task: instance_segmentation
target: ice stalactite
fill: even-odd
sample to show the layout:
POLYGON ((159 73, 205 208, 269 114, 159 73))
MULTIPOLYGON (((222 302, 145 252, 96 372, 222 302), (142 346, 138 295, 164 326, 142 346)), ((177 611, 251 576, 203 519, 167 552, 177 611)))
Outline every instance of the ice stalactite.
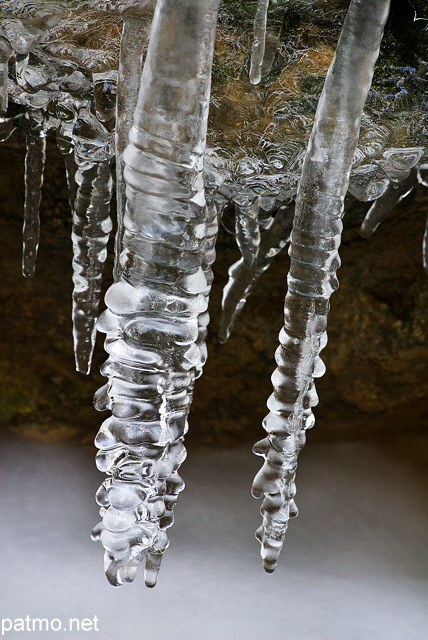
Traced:
POLYGON ((77 190, 76 175, 77 169, 77 165, 74 158, 74 142, 72 134, 73 123, 69 121, 67 122, 62 122, 58 128, 56 134, 56 140, 58 149, 63 156, 65 168, 69 203, 71 212, 73 212, 75 199, 77 190))
POLYGON ((207 277, 214 250, 210 248, 215 234, 215 225, 208 214, 203 186, 203 157, 205 149, 211 70, 218 5, 218 0, 158 0, 156 7, 129 144, 124 153, 126 192, 126 206, 120 276, 106 294, 107 309, 100 318, 99 329, 107 334, 105 345, 109 357, 102 370, 109 380, 96 396, 96 408, 110 408, 113 415, 103 423, 96 440, 99 450, 97 466, 112 477, 102 485, 97 497, 103 519, 93 532, 94 539, 100 538, 105 549, 106 574, 113 586, 132 581, 140 561, 146 560, 146 585, 155 585, 162 555, 169 544, 165 529, 172 524, 172 510, 183 483, 177 471, 185 457, 183 441, 195 375, 199 374, 207 355, 200 339, 204 337, 209 286, 207 277))
POLYGON ((425 227, 422 243, 422 252, 423 266, 426 273, 428 274, 428 213, 427 215, 425 227))
POLYGON ((244 266, 251 268, 256 260, 258 254, 260 242, 260 231, 258 218, 260 206, 257 197, 254 193, 247 196, 245 192, 235 199, 235 226, 236 240, 243 259, 244 266))
POLYGON ((0 29, 0 113, 7 113, 8 103, 8 66, 9 60, 12 56, 13 50, 8 40, 4 36, 3 38, 1 27, 0 29))
MULTIPOLYGON (((422 243, 422 252, 423 266, 426 273, 428 274, 428 215, 427 213, 426 223, 422 243)), ((417 176, 418 182, 428 188, 428 163, 425 161, 420 164, 417 170, 417 176)))
POLYGON ((110 215, 110 205, 113 185, 109 161, 93 163, 81 161, 74 177, 78 186, 74 202, 72 235, 74 256, 73 263, 73 334, 75 347, 76 369, 82 373, 89 374, 96 335, 96 326, 102 281, 102 273, 107 251, 106 247, 112 226, 110 215))
POLYGON ((314 425, 313 406, 318 402, 313 379, 321 376, 325 368, 319 355, 327 340, 326 327, 330 296, 338 285, 336 271, 340 263, 338 252, 341 239, 343 206, 359 132, 362 111, 369 89, 389 8, 389 0, 352 0, 345 20, 335 56, 328 72, 317 110, 314 125, 305 158, 296 201, 295 213, 289 254, 291 261, 284 311, 284 327, 280 334, 280 345, 276 353, 277 368, 272 377, 274 391, 268 401, 269 414, 262 423, 269 436, 254 446, 254 452, 264 457, 265 461, 253 484, 253 496, 264 497, 262 508, 263 523, 256 534, 262 545, 261 550, 265 571, 271 572, 275 570, 290 517, 298 515, 294 500, 297 456, 305 441, 305 431, 314 425))
POLYGON ((112 227, 110 215, 110 202, 112 197, 113 185, 109 163, 113 153, 113 143, 110 135, 85 107, 80 112, 73 129, 73 137, 75 141, 74 158, 77 168, 75 179, 77 186, 72 209, 73 215, 72 235, 73 253, 73 304, 72 308, 74 351, 77 371, 88 374, 90 370, 92 357, 96 336, 96 327, 102 282, 102 273, 107 254, 107 244, 112 227))
POLYGON ((257 84, 260 82, 263 62, 265 51, 266 27, 267 23, 267 15, 269 4, 269 0, 258 0, 254 22, 254 33, 251 54, 251 63, 249 75, 250 82, 253 84, 257 84))
POLYGON ((418 166, 417 171, 417 178, 419 183, 426 187, 428 187, 428 164, 427 162, 423 162, 418 166))
POLYGON ((14 132, 20 125, 23 118, 23 114, 19 114, 21 115, 10 117, 0 117, 0 142, 6 141, 14 132))
POLYGON ((22 264, 22 274, 26 277, 34 277, 40 236, 40 214, 41 190, 43 185, 46 156, 46 131, 42 118, 37 120, 35 115, 27 129, 26 138, 26 150, 24 171, 25 189, 23 235, 22 264))
POLYGON ((231 266, 229 270, 229 279, 224 289, 222 301, 222 313, 218 336, 219 342, 224 343, 229 338, 232 328, 238 316, 258 279, 269 267, 273 259, 289 242, 294 212, 294 206, 281 206, 273 219, 271 224, 266 230, 262 232, 260 246, 257 258, 251 268, 246 267, 242 258, 231 266))
POLYGON ((395 206, 411 192, 416 182, 416 170, 412 170, 406 179, 398 183, 390 182, 386 190, 372 205, 366 215, 359 231, 361 237, 368 238, 374 233, 384 218, 393 210, 395 206))
POLYGON ((116 139, 116 188, 117 210, 117 227, 115 243, 115 263, 114 270, 115 280, 119 278, 121 269, 119 259, 121 251, 123 231, 123 220, 126 202, 125 193, 125 183, 123 175, 124 167, 123 155, 128 142, 128 137, 132 124, 137 101, 142 69, 144 51, 147 45, 153 10, 153 0, 141 0, 126 8, 122 11, 123 27, 121 41, 118 79, 117 94, 116 127, 115 131, 116 139))

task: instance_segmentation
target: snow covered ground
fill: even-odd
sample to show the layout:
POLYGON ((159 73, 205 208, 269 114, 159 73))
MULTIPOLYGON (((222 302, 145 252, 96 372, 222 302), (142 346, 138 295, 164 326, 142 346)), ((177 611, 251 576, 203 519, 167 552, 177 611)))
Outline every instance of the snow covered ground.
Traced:
POLYGON ((191 450, 181 472, 188 485, 178 501, 175 526, 170 530, 171 546, 164 559, 157 588, 146 589, 141 570, 134 583, 114 590, 104 578, 101 544, 91 542, 89 532, 99 519, 93 496, 103 477, 94 468, 92 452, 69 445, 46 444, 9 437, 1 442, 0 619, 41 618, 62 620, 60 631, 4 631, 4 637, 17 638, 127 640, 254 640, 273 638, 287 640, 428 640, 428 437, 409 434, 391 442, 315 444, 308 443, 299 460, 297 502, 301 513, 290 525, 279 568, 270 576, 263 573, 254 531, 259 524, 259 503, 251 497, 249 487, 260 462, 247 447, 226 451, 191 450), (63 631, 69 618, 92 619, 96 616, 99 631, 63 631))

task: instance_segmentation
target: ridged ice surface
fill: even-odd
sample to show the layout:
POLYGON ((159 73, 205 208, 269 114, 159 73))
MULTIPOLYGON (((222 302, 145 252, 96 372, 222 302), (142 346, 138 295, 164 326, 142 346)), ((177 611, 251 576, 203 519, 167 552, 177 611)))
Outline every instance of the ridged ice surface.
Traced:
POLYGON ((138 564, 144 559, 146 585, 154 587, 163 553, 169 544, 165 529, 172 524, 175 502, 184 485, 177 472, 186 455, 183 443, 195 375, 200 372, 206 358, 204 343, 208 292, 216 229, 215 211, 209 216, 204 193, 203 164, 207 122, 211 64, 217 13, 217 0, 201 3, 197 0, 161 0, 156 7, 148 52, 145 60, 134 121, 124 155, 126 191, 126 205, 120 278, 106 293, 107 309, 100 318, 99 329, 106 333, 105 347, 110 356, 102 370, 109 380, 96 396, 96 406, 101 409, 110 408, 113 415, 105 421, 96 439, 98 467, 112 476, 97 493, 103 519, 93 535, 103 542, 107 577, 114 586, 132 580, 138 564))
POLYGON ((107 244, 112 226, 110 215, 110 203, 113 185, 110 168, 108 161, 96 162, 80 161, 75 177, 78 186, 74 203, 72 235, 73 247, 73 309, 72 314, 76 364, 76 369, 83 373, 89 373, 95 341, 102 280, 102 273, 107 251, 107 244))
POLYGON ((24 170, 25 189, 23 235, 22 268, 22 272, 25 277, 34 277, 35 271, 40 233, 40 206, 46 156, 46 133, 42 123, 32 123, 26 135, 26 152, 24 170))
MULTIPOLYGON (((224 343, 259 277, 289 241, 299 182, 285 320, 265 425, 268 435, 255 449, 266 461, 255 483, 255 494, 264 495, 261 537, 266 570, 273 570, 289 517, 296 514, 294 477, 298 452, 305 441, 305 429, 314 423, 311 407, 317 402, 313 379, 324 372, 319 353, 326 341, 325 325, 331 291, 335 290, 343 197, 371 203, 360 233, 367 237, 417 180, 428 187, 426 22, 421 0, 415 0, 418 19, 407 25, 409 32, 396 48, 397 17, 389 23, 385 47, 362 115, 361 108, 380 34, 371 18, 386 7, 386 1, 354 0, 321 101, 306 161, 305 154, 322 85, 346 9, 343 2, 240 0, 221 3, 210 112, 210 131, 206 132, 214 29, 217 9, 216 0, 160 0, 139 95, 143 63, 151 28, 155 0, 1 0, 0 5, 0 142, 5 141, 19 128, 27 139, 23 243, 23 273, 30 277, 34 272, 39 233, 39 213, 46 141, 53 132, 64 159, 73 224, 73 329, 77 370, 88 374, 95 335, 103 265, 110 228, 109 203, 112 193, 112 167, 116 166, 117 220, 114 278, 98 328, 105 333, 108 359, 102 370, 109 382, 95 395, 97 408, 112 410, 97 436, 98 466, 110 475, 97 494, 103 520, 93 533, 104 544, 107 576, 114 585, 133 579, 139 561, 145 560, 147 585, 154 586, 177 499, 184 485, 178 472, 185 455, 183 442, 195 379, 201 375, 207 352, 208 303, 218 223, 224 210, 223 226, 234 235, 242 258, 231 266, 223 295, 219 340, 224 343), (360 116, 360 137, 355 145, 360 116)), ((428 273, 428 222, 422 245, 424 266, 428 273)))
POLYGON ((336 271, 340 264, 338 253, 341 239, 343 206, 359 132, 360 119, 371 81, 389 8, 388 0, 374 4, 369 0, 352 0, 335 55, 324 85, 302 171, 297 199, 289 254, 291 261, 284 312, 285 325, 280 334, 280 345, 276 352, 277 367, 272 377, 274 391, 268 401, 269 413, 263 424, 268 436, 254 446, 254 452, 264 458, 264 463, 253 484, 253 495, 264 498, 262 508, 263 522, 257 534, 262 546, 261 550, 265 571, 272 572, 276 566, 290 518, 298 515, 294 500, 297 456, 305 441, 305 431, 314 425, 313 407, 318 401, 313 379, 323 375, 325 368, 319 355, 327 340, 326 330, 330 296, 338 286, 336 271))
POLYGON ((86 374, 90 372, 92 357, 96 335, 96 323, 98 318, 103 269, 107 254, 107 245, 112 227, 110 215, 110 203, 113 191, 110 163, 113 147, 109 134, 102 126, 86 109, 82 107, 72 131, 74 146, 74 161, 77 169, 73 176, 77 186, 73 199, 72 209, 73 217, 72 233, 73 255, 73 298, 72 314, 75 361, 77 371, 86 374))
POLYGON ((118 279, 120 272, 120 265, 119 258, 122 246, 123 226, 123 219, 126 205, 125 190, 126 186, 123 175, 124 167, 123 153, 128 143, 129 132, 132 125, 138 94, 143 62, 143 57, 148 41, 154 4, 153 0, 147 0, 134 3, 133 6, 125 8, 122 13, 123 24, 121 40, 117 94, 117 109, 115 135, 116 139, 116 187, 117 209, 117 225, 115 255, 115 278, 118 279))

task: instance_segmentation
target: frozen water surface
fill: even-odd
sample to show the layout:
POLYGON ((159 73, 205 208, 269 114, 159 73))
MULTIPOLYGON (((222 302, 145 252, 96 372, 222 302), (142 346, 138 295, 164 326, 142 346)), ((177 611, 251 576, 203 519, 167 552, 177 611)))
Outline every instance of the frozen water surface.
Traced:
POLYGON ((170 547, 156 590, 146 589, 142 572, 133 585, 114 590, 99 570, 99 548, 89 540, 89 533, 98 509, 89 498, 98 487, 101 475, 91 468, 93 452, 72 446, 30 442, 18 438, 3 440, 1 450, 1 538, 2 562, 0 596, 2 617, 92 618, 99 617, 99 632, 15 632, 10 637, 74 639, 179 640, 255 640, 278 637, 300 640, 425 640, 428 636, 428 571, 426 493, 428 482, 428 436, 405 435, 391 443, 352 443, 314 444, 301 454, 305 463, 300 466, 298 491, 301 514, 289 527, 287 548, 275 575, 265 575, 260 566, 258 544, 252 533, 259 519, 258 504, 248 493, 258 462, 247 447, 228 451, 193 450, 182 470, 188 489, 181 495, 170 547))

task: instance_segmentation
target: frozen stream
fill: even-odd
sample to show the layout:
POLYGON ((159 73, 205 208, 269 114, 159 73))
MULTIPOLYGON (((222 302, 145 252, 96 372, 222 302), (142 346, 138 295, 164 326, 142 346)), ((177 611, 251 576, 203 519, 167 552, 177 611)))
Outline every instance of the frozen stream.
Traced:
POLYGON ((179 500, 175 524, 157 588, 148 590, 140 574, 132 587, 111 588, 101 570, 101 549, 90 540, 89 533, 97 517, 97 507, 91 499, 99 484, 101 475, 92 468, 93 451, 66 445, 36 443, 16 438, 3 440, 1 450, 1 553, 0 617, 17 618, 99 618, 99 632, 9 632, 4 637, 53 638, 97 638, 104 640, 256 640, 274 638, 297 640, 426 640, 428 636, 428 515, 426 500, 428 484, 428 438, 410 433, 385 446, 385 442, 314 444, 302 453, 299 469, 298 503, 301 515, 290 524, 283 561, 273 576, 262 573, 258 544, 252 533, 259 523, 258 503, 250 495, 251 481, 259 463, 248 447, 220 452, 192 449, 182 469, 187 488, 179 500))

